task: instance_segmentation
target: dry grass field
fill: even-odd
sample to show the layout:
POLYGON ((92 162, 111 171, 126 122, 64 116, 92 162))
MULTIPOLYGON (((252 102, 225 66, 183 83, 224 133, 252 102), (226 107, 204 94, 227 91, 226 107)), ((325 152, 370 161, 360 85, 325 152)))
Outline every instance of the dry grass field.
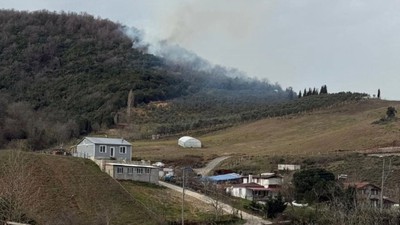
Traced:
POLYGON ((150 141, 143 141, 133 142, 134 148, 134 156, 151 160, 182 160, 186 157, 196 156, 205 160, 222 155, 247 156, 263 156, 296 155, 301 156, 327 154, 334 152, 345 152, 386 146, 390 146, 399 139, 400 129, 400 121, 396 121, 386 124, 371 124, 375 121, 385 116, 387 107, 392 106, 399 108, 400 102, 373 99, 347 103, 326 109, 278 118, 269 118, 196 137, 202 141, 204 148, 200 149, 187 149, 181 148, 176 144, 179 137, 150 141))
MULTIPOLYGON (((357 181, 366 180, 380 185, 382 170, 382 158, 376 157, 369 157, 365 154, 355 153, 361 150, 400 145, 400 121, 394 121, 384 124, 374 124, 372 123, 384 117, 388 106, 400 107, 400 102, 373 99, 343 104, 338 106, 306 113, 276 118, 269 118, 196 137, 202 141, 205 147, 201 149, 186 149, 178 147, 177 142, 178 137, 153 141, 142 141, 134 142, 134 156, 140 158, 170 162, 177 164, 190 165, 195 167, 203 162, 222 155, 231 155, 234 156, 220 164, 219 168, 228 169, 245 173, 256 173, 275 171, 279 163, 301 164, 302 168, 319 167, 325 168, 337 174, 348 174, 348 181, 357 181)), ((388 188, 385 192, 390 196, 400 200, 400 179, 397 175, 400 171, 400 157, 396 156, 386 157, 386 171, 391 163, 391 169, 386 184, 388 188)))

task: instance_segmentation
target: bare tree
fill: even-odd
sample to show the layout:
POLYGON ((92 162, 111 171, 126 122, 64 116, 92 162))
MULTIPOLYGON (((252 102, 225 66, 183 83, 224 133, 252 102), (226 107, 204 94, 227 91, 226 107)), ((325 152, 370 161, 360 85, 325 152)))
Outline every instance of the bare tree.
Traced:
POLYGON ((131 88, 128 95, 127 106, 127 121, 129 124, 131 117, 131 107, 133 106, 134 102, 134 96, 131 88))
POLYGON ((1 164, 0 179, 0 210, 1 220, 8 220, 20 222, 30 222, 34 214, 34 210, 40 208, 40 193, 41 189, 36 184, 33 174, 33 170, 28 163, 27 156, 19 151, 11 151, 8 155, 7 159, 1 164))

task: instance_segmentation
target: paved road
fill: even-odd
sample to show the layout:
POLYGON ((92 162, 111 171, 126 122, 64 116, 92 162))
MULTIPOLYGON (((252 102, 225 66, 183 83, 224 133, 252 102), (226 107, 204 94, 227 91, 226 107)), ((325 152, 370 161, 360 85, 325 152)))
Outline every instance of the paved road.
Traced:
MULTIPOLYGON (((267 221, 263 219, 252 215, 242 211, 238 210, 238 214, 242 216, 242 218, 246 220, 246 224, 244 225, 262 225, 273 224, 269 221, 267 221)), ((211 198, 202 194, 185 189, 185 194, 200 200, 208 204, 212 204, 214 200, 211 198)), ((179 192, 182 193, 182 188, 178 186, 170 184, 165 182, 159 181, 159 184, 166 187, 179 192)), ((227 204, 221 203, 219 203, 222 209, 227 213, 232 213, 234 209, 233 207, 227 204)))
POLYGON ((208 162, 206 166, 202 168, 194 169, 194 172, 195 170, 197 174, 201 174, 203 176, 207 176, 211 170, 212 170, 219 164, 224 160, 229 158, 232 156, 221 156, 223 157, 218 157, 214 159, 209 162, 208 162))

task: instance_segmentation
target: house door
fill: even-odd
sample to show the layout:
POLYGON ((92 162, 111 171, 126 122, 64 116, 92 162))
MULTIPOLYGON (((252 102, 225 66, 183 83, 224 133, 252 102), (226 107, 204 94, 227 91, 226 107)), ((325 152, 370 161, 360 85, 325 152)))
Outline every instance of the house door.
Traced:
POLYGON ((115 155, 115 147, 110 147, 110 157, 114 157, 115 155))

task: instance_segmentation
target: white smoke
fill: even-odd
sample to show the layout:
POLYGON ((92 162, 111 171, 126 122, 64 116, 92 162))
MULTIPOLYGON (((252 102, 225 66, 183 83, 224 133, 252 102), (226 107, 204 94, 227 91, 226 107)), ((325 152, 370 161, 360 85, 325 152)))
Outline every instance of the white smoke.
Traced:
MULTIPOLYGON (((212 72, 217 72, 232 77, 248 77, 247 74, 237 69, 227 68, 217 65, 219 62, 209 58, 205 59, 198 55, 198 49, 194 51, 190 49, 196 49, 199 43, 204 44, 204 49, 214 48, 218 48, 220 44, 221 38, 231 46, 237 46, 237 51, 240 51, 241 42, 248 42, 257 26, 263 22, 259 17, 261 13, 266 13, 266 4, 253 0, 232 2, 228 0, 214 1, 210 0, 194 1, 191 0, 187 1, 170 1, 161 3, 162 7, 159 7, 162 12, 158 13, 157 23, 151 27, 140 30, 134 28, 130 29, 125 29, 124 32, 134 40, 139 40, 133 44, 135 48, 144 49, 149 53, 163 58, 170 62, 180 64, 191 65, 191 69, 212 72), (210 36, 217 37, 214 41, 210 36), (235 7, 228 7, 233 4, 235 7)), ((229 54, 222 51, 221 55, 229 54)))

